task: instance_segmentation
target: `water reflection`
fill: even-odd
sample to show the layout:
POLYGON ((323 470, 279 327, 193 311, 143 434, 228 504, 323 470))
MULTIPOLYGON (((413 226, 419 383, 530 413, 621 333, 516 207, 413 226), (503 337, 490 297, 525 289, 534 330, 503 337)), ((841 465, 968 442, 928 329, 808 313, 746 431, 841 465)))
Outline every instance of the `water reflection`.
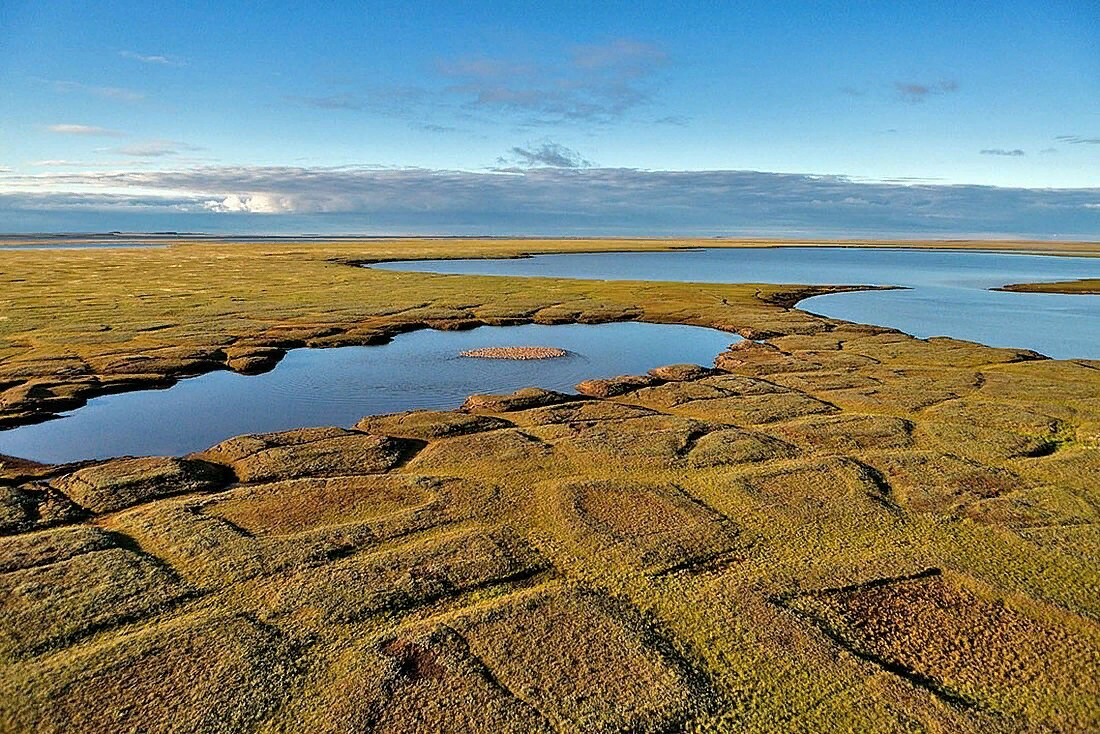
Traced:
POLYGON ((704 249, 661 253, 615 253, 549 255, 507 260, 445 260, 386 263, 372 267, 398 270, 469 274, 695 282, 903 285, 913 290, 857 293, 822 296, 801 303, 802 308, 833 318, 889 326, 921 337, 945 335, 1003 347, 1030 348, 1055 358, 1100 357, 1100 296, 1010 293, 987 290, 1008 283, 1100 278, 1100 258, 1042 256, 1027 254, 881 248, 785 247, 773 248, 704 249))
POLYGON ((59 420, 0 432, 0 453, 54 463, 126 455, 178 455, 205 448, 233 435, 319 425, 350 426, 366 415, 420 409, 454 409, 470 394, 505 392, 532 385, 569 392, 583 379, 642 373, 653 367, 676 362, 709 363, 739 336, 698 327, 628 323, 596 325, 485 327, 463 332, 417 331, 397 337, 393 343, 384 346, 293 350, 271 373, 248 377, 229 372, 217 372, 181 381, 170 389, 102 396, 59 420), (518 361, 461 358, 460 351, 493 346, 537 346, 557 346, 570 353, 559 359, 518 361))

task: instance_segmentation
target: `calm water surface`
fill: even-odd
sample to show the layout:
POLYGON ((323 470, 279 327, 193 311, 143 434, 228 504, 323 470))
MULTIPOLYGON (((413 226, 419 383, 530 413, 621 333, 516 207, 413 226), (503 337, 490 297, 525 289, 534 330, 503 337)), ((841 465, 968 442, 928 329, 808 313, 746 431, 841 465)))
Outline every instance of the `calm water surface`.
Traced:
POLYGON ((677 362, 712 363, 715 356, 740 338, 735 335, 698 327, 628 323, 596 325, 485 327, 463 332, 419 331, 401 335, 385 346, 292 350, 273 371, 255 377, 224 371, 184 380, 167 389, 102 396, 57 420, 0 432, 0 453, 53 463, 127 455, 178 455, 203 449, 234 435, 325 425, 351 426, 365 415, 421 409, 454 409, 470 394, 508 392, 531 385, 568 392, 583 379, 642 373, 654 367, 677 362), (458 352, 479 347, 553 345, 570 351, 567 358, 522 361, 461 358, 458 352))
POLYGON ((802 302, 800 307, 829 317, 892 327, 920 337, 945 335, 997 346, 1030 348, 1055 358, 1100 357, 1100 296, 1010 293, 987 290, 1010 283, 1100 278, 1100 258, 1064 257, 984 252, 814 247, 746 249, 706 249, 660 253, 610 253, 542 256, 507 260, 446 260, 385 263, 374 267, 397 270, 468 274, 697 282, 901 285, 912 290, 842 294, 816 297, 802 302))

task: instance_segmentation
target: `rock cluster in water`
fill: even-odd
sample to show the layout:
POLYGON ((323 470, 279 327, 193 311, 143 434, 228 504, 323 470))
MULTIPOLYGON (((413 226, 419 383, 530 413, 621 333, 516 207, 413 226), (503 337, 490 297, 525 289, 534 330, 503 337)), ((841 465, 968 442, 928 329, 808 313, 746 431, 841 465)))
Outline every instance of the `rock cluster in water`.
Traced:
POLYGON ((563 349, 555 347, 529 346, 522 347, 493 347, 468 350, 460 352, 460 356, 465 357, 520 360, 536 360, 557 358, 566 356, 568 352, 563 349))

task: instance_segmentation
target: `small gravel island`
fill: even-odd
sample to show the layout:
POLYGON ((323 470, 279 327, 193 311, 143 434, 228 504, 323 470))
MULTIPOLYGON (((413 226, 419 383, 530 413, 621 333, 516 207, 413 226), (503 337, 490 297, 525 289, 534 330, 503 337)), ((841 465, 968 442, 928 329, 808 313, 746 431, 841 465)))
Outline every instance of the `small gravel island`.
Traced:
POLYGON ((460 352, 461 357, 496 359, 523 360, 538 360, 558 358, 567 356, 567 350, 555 347, 533 346, 517 346, 513 347, 491 347, 468 350, 460 352))

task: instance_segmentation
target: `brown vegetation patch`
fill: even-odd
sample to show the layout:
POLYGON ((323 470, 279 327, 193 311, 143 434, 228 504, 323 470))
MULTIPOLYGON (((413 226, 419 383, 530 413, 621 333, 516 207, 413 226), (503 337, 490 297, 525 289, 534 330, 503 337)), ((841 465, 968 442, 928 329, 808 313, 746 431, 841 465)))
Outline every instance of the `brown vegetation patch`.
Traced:
POLYGON ((40 477, 56 472, 55 468, 50 465, 16 457, 0 454, 0 481, 15 484, 34 478, 40 477))
POLYGON ((1100 279, 1078 279, 1076 280, 1034 283, 1024 283, 1008 284, 990 290, 1040 293, 1054 293, 1088 295, 1100 294, 1100 279))
POLYGON ((734 375, 720 375, 689 382, 673 382, 641 389, 624 398, 630 402, 701 419, 734 424, 759 424, 787 420, 806 415, 838 412, 834 406, 805 394, 757 378, 734 375))
POLYGON ((768 395, 790 391, 768 381, 750 377, 723 374, 689 382, 674 382, 642 389, 631 395, 631 402, 635 402, 659 409, 668 409, 695 401, 716 400, 726 398, 768 395))
POLYGON ((856 336, 845 341, 844 349, 871 357, 881 362, 898 365, 940 366, 955 369, 1005 363, 1047 359, 1043 356, 1030 350, 1022 350, 990 347, 973 342, 943 337, 934 337, 927 339, 918 339, 900 332, 889 332, 864 336, 856 336))
POLYGON ((416 470, 452 466, 474 466, 487 464, 492 467, 511 462, 519 463, 542 460, 552 453, 552 447, 537 437, 518 429, 504 429, 496 431, 457 437, 433 442, 408 465, 416 470))
POLYGON ((718 355, 715 360, 715 366, 721 370, 733 373, 759 376, 780 373, 814 371, 823 368, 819 362, 801 358, 784 352, 770 344, 746 340, 732 345, 729 350, 718 355))
POLYGON ((381 643, 371 642, 349 651, 329 665, 324 679, 308 690, 311 705, 305 706, 301 721, 291 728, 323 734, 351 734, 366 731, 415 734, 430 732, 523 734, 529 732, 548 734, 555 731, 535 709, 508 691, 470 650, 464 638, 448 626, 436 626, 406 631, 381 643))
POLYGON ((533 548, 506 527, 486 530, 462 531, 361 558, 356 557, 292 575, 279 583, 274 609, 279 614, 316 613, 327 622, 338 623, 354 622, 379 613, 400 613, 439 599, 487 586, 526 578, 548 568, 548 564, 533 548))
POLYGON ((1020 490, 973 502, 963 509, 965 516, 977 522, 1008 528, 1018 529, 1040 526, 1074 526, 1100 523, 1100 513, 1092 504, 1068 491, 1055 487, 1040 487, 1020 490))
POLYGON ((96 630, 148 615, 193 592, 176 578, 175 574, 150 557, 119 548, 114 548, 77 556, 61 562, 0 575, 0 614, 5 622, 0 627, 0 658, 19 658, 62 646, 96 630))
POLYGON ((318 477, 365 474, 386 472, 404 461, 423 444, 413 440, 365 434, 339 429, 305 429, 279 434, 266 434, 233 438, 197 455, 211 461, 223 461, 229 464, 241 482, 262 482, 303 477, 318 477))
POLYGON ((85 509, 97 514, 111 512, 162 497, 178 494, 218 489, 224 487, 232 480, 232 476, 224 467, 204 461, 161 457, 111 460, 105 463, 83 469, 51 481, 51 485, 60 490, 85 509))
POLYGON ((863 516, 879 513, 890 508, 894 502, 889 488, 881 484, 871 469, 851 459, 836 457, 810 464, 803 464, 740 475, 729 480, 727 486, 751 498, 761 506, 796 516, 802 522, 811 519, 818 522, 836 522, 836 515, 863 516))
POLYGON ((981 461, 996 461, 1015 458, 1040 457, 1054 452, 1058 448, 1053 436, 1026 435, 976 424, 934 422, 922 420, 917 424, 913 435, 919 448, 946 450, 981 461))
POLYGON ((297 446, 328 439, 355 436, 355 432, 336 427, 311 427, 276 433, 250 434, 230 438, 195 455, 217 463, 232 464, 270 448, 288 446, 297 446))
POLYGON ((624 563, 655 573, 689 565, 727 552, 736 547, 737 532, 726 518, 674 486, 646 484, 626 481, 574 481, 558 485, 554 500, 563 526, 579 556, 599 558, 624 563))
POLYGON ((85 516, 85 512, 59 491, 41 482, 14 487, 0 485, 0 535, 41 529, 78 520, 85 516))
POLYGON ((1021 489, 1028 485, 1020 477, 1005 469, 988 467, 977 462, 950 455, 927 452, 910 451, 876 456, 869 460, 881 473, 901 504, 911 510, 949 513, 957 511, 969 503, 1021 489))
POLYGON ((950 401, 955 401, 979 389, 982 379, 979 374, 968 370, 909 368, 901 369, 879 368, 862 373, 875 378, 875 383, 861 387, 836 389, 823 392, 822 397, 845 408, 863 412, 912 413, 950 401))
POLYGON ((2 573, 61 562, 85 553, 116 547, 116 540, 99 528, 83 525, 77 526, 0 538, 0 573, 2 573))
POLYGON ((789 423, 777 427, 775 431, 789 441, 813 450, 841 453, 856 452, 868 449, 906 448, 913 445, 913 424, 909 421, 895 417, 878 415, 855 415, 845 414, 789 423))
POLYGON ((998 402, 975 402, 953 401, 931 407, 925 411, 925 415, 937 421, 966 424, 1017 432, 1045 435, 1057 433, 1063 425, 1058 419, 1017 404, 998 402))
POLYGON ((204 514, 202 499, 182 498, 165 500, 133 509, 111 518, 113 527, 133 538, 145 550, 167 560, 188 582, 204 591, 222 589, 249 579, 271 575, 289 569, 315 566, 377 544, 380 538, 367 523, 318 528, 284 536, 253 535, 215 514, 204 514))
POLYGON ((427 440, 477 433, 515 426, 511 422, 497 417, 438 411, 415 411, 411 412, 366 417, 356 424, 355 429, 367 433, 380 434, 427 440))
POLYGON ((735 429, 724 429, 709 433, 699 438, 688 456, 688 460, 691 466, 700 468, 794 458, 799 453, 797 448, 783 441, 764 434, 735 429))
POLYGON ((707 679, 676 652, 671 643, 633 608, 589 591, 562 591, 532 592, 504 606, 462 621, 457 625, 471 648, 504 687, 531 704, 560 729, 603 732, 664 732, 680 729, 689 718, 716 708, 719 698, 707 679))
POLYGON ((605 398, 621 395, 649 386, 659 384, 664 381, 653 376, 624 375, 611 378, 586 380, 575 385, 575 390, 580 394, 592 397, 605 398))
POLYGON ((493 413, 523 410, 574 401, 578 397, 530 386, 505 395, 473 395, 467 398, 458 410, 470 413, 493 413))
POLYGON ((689 402, 676 407, 674 412, 704 420, 709 420, 738 425, 758 425, 774 423, 812 415, 820 415, 838 413, 839 409, 833 405, 804 394, 795 392, 785 392, 780 394, 739 397, 689 402))
POLYGON ((419 483, 405 477, 366 476, 329 479, 298 479, 240 489, 205 509, 206 514, 222 517, 252 534, 267 535, 291 534, 320 527, 365 521, 401 512, 411 512, 428 505, 437 498, 427 483, 419 483))
POLYGON ((607 401, 590 401, 586 400, 539 408, 514 413, 510 417, 522 424, 534 426, 573 423, 583 423, 603 421, 619 421, 656 415, 655 411, 642 407, 607 401))
MULTIPOLYGON (((911 578, 878 580, 853 586, 802 594, 787 602, 788 606, 813 620, 852 651, 953 701, 978 705, 1010 696, 1009 706, 1024 708, 1037 691, 1048 696, 1052 688, 1076 690, 1079 696, 1100 696, 1100 651, 1094 642, 1076 635, 1069 628, 1033 619, 1005 600, 983 596, 951 577, 933 571, 911 578)), ((1041 729, 1085 731, 1100 725, 1100 709, 1082 697, 1045 711, 1032 723, 1041 729)))
POLYGON ((374 475, 359 477, 299 480, 236 489, 213 498, 170 500, 132 510, 114 518, 117 528, 135 538, 142 547, 167 559, 192 582, 207 587, 218 588, 245 579, 326 563, 395 539, 467 520, 489 521, 498 516, 498 488, 493 485, 454 478, 401 475, 374 475), (370 497, 378 502, 377 509, 363 502, 370 497))
POLYGON ((584 454, 597 454, 609 457, 630 457, 672 460, 684 457, 698 438, 716 427, 699 421, 669 415, 653 415, 617 421, 575 422, 532 429, 537 435, 559 447, 584 454))
POLYGON ((679 363, 659 367, 649 370, 648 374, 661 380, 670 382, 693 381, 717 374, 717 370, 690 363, 679 363))
POLYGON ((244 346, 230 348, 225 350, 226 364, 230 369, 242 374, 251 375, 261 374, 274 368, 285 355, 285 350, 277 347, 244 346))
POLYGON ((336 709, 362 708, 347 723, 358 719, 359 726, 349 726, 342 731, 359 731, 365 723, 375 731, 415 734, 434 731, 474 734, 487 731, 520 734, 539 731, 548 734, 556 730, 531 705, 516 697, 498 682, 490 670, 471 652, 465 639, 451 628, 435 627, 429 631, 397 638, 384 644, 381 651, 388 664, 382 667, 384 677, 368 688, 374 695, 364 701, 345 702, 336 709))
POLYGON ((827 391, 866 388, 875 388, 883 385, 882 380, 862 373, 849 371, 824 371, 820 372, 775 374, 768 377, 775 383, 794 390, 812 393, 827 391))
POLYGON ((0 681, 0 729, 13 732, 112 734, 122 731, 144 732, 253 731, 274 712, 301 672, 297 658, 301 653, 275 630, 243 615, 215 614, 200 620, 188 619, 156 626, 72 656, 57 657, 22 677, 0 681))

